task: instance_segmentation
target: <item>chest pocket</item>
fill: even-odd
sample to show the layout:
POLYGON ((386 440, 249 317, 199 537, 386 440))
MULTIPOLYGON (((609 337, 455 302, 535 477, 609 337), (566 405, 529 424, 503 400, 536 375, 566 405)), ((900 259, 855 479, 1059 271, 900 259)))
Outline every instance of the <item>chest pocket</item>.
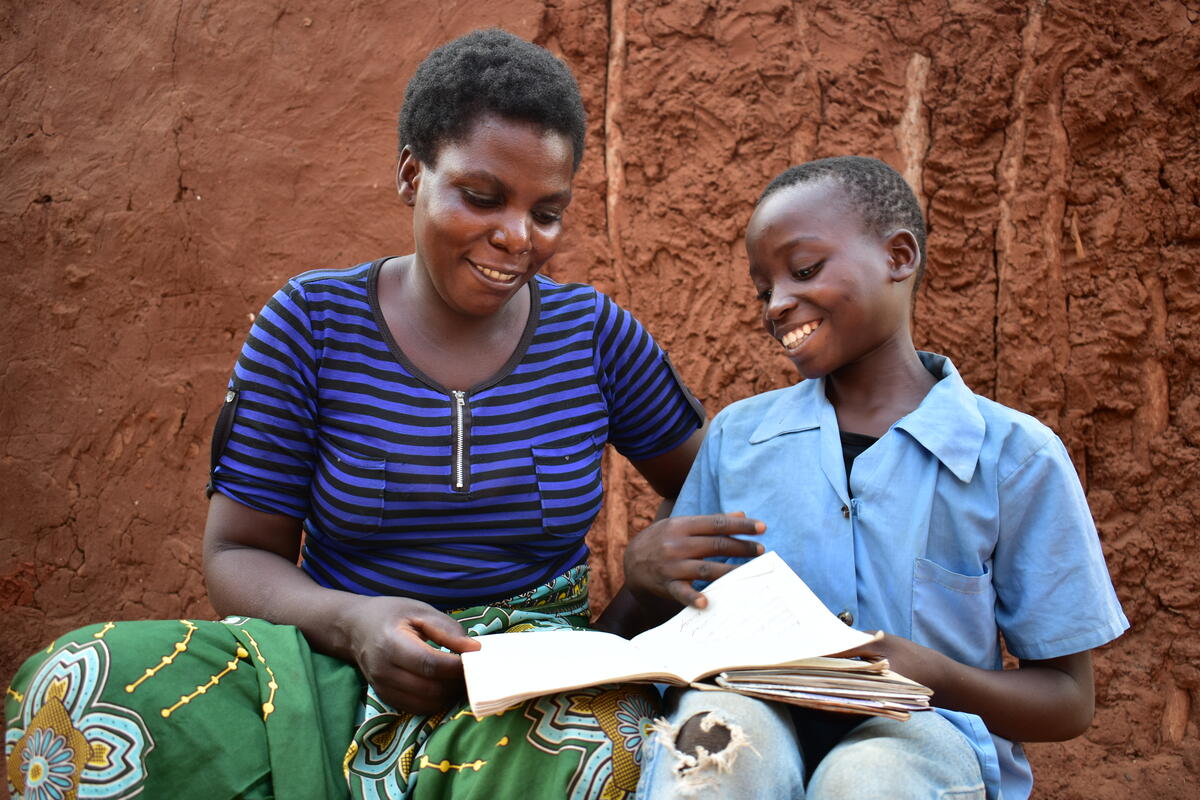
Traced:
POLYGON ((547 446, 537 445, 532 447, 542 514, 543 531, 552 536, 583 538, 599 509, 602 492, 601 471, 601 456, 604 448, 597 446, 590 436, 580 440, 560 445, 547 446))
POLYGON ((917 558, 915 562, 912 609, 912 639, 923 645, 931 647, 963 663, 986 669, 997 668, 1000 658, 998 632, 995 621, 996 594, 989 569, 977 576, 961 575, 925 558, 917 558))
POLYGON ((321 442, 313 484, 313 512, 321 531, 336 539, 347 540, 361 539, 378 532, 381 525, 387 485, 387 461, 383 458, 366 457, 348 451, 327 440, 321 442))

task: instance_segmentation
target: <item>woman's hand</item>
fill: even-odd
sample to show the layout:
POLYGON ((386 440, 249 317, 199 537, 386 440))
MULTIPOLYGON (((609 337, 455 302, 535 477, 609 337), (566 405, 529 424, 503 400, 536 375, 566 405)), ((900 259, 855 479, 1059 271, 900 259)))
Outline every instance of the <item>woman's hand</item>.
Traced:
POLYGON ((460 653, 480 648, 454 619, 422 602, 400 597, 369 597, 321 587, 296 566, 301 533, 298 519, 256 511, 218 493, 211 500, 205 540, 205 568, 210 598, 218 613, 252 616, 298 627, 314 650, 355 663, 383 701, 402 711, 424 714, 444 710, 463 694, 463 674, 460 653), (455 652, 442 652, 435 646, 444 646, 455 652))
POLYGON ((740 512, 725 514, 672 517, 658 521, 635 536, 627 546, 624 556, 625 585, 641 603, 654 602, 655 598, 674 600, 678 604, 705 608, 707 599, 691 586, 694 580, 711 581, 733 570, 736 565, 704 560, 711 557, 753 557, 763 553, 763 546, 756 542, 740 540, 734 536, 761 534, 765 529, 765 523, 747 518, 740 512))
POLYGON ((459 622, 429 605, 416 600, 394 597, 365 597, 351 611, 354 620, 349 624, 351 652, 360 671, 382 700, 398 710, 419 714, 430 714, 447 709, 464 695, 463 671, 460 653, 479 649, 479 643, 467 635, 459 622), (453 652, 443 652, 427 642, 446 647, 453 652))

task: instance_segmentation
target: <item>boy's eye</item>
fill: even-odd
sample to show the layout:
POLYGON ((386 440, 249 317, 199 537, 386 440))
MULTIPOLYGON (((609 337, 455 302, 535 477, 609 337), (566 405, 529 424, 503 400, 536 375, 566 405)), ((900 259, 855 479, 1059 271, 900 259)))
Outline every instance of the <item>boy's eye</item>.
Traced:
POLYGON ((798 280, 807 280, 814 276, 822 267, 825 262, 823 260, 809 267, 797 269, 793 270, 793 276, 798 280))
POLYGON ((559 222, 562 218, 562 211, 536 210, 532 213, 534 218, 539 224, 550 225, 559 222))
POLYGON ((772 293, 772 289, 763 289, 757 292, 757 299, 762 303, 766 303, 771 299, 772 293))

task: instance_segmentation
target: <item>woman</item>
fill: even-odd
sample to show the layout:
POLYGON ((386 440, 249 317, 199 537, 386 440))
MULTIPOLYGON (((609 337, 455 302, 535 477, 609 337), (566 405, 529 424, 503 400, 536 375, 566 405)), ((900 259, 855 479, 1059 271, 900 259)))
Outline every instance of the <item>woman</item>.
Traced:
MULTIPOLYGON (((222 620, 100 624, 61 638, 21 668, 8 694, 8 776, 17 797, 166 797, 339 797, 376 798, 474 796, 622 797, 633 792, 638 779, 642 735, 658 699, 643 687, 608 686, 537 699, 495 717, 476 720, 463 706, 460 652, 475 649, 474 633, 588 625, 585 534, 600 506, 600 453, 611 441, 666 498, 677 493, 703 435, 704 413, 636 320, 589 286, 558 284, 537 274, 558 246, 584 139, 584 112, 575 81, 563 64, 540 48, 497 30, 472 33, 431 53, 408 86, 401 115, 397 189, 413 214, 414 253, 345 269, 305 272, 278 291, 257 318, 232 377, 215 435, 204 565, 214 608, 236 616, 222 620)), ((720 531, 739 534, 736 518, 720 531)))

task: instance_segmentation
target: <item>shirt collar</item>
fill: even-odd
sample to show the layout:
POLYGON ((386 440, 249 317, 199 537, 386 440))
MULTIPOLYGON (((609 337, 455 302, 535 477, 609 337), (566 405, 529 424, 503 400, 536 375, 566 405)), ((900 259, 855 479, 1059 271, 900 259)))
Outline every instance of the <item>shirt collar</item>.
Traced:
POLYGON ((899 420, 893 427, 905 431, 940 461, 961 481, 970 482, 976 468, 984 439, 986 426, 974 394, 966 385, 950 360, 945 356, 919 351, 922 363, 939 380, 914 411, 899 420))
MULTIPOLYGON (((962 482, 970 481, 974 474, 985 433, 985 424, 974 397, 948 357, 918 351, 922 363, 938 381, 916 409, 895 423, 893 428, 903 430, 939 460, 962 482)), ((751 444, 758 444, 779 435, 818 428, 824 423, 836 427, 836 416, 825 394, 823 378, 803 381, 780 394, 748 439, 751 444)))

